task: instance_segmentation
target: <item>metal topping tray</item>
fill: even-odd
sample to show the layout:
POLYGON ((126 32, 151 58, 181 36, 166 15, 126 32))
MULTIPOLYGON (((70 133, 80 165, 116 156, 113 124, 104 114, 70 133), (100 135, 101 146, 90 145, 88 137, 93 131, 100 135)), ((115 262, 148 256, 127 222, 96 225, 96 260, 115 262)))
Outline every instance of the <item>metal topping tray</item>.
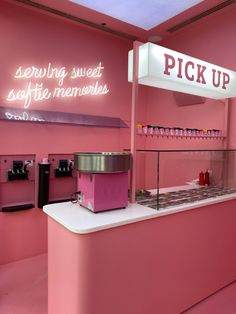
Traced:
POLYGON ((137 203, 141 205, 156 209, 162 209, 169 208, 172 206, 180 205, 194 202, 206 199, 229 194, 236 193, 236 188, 212 186, 213 187, 204 187, 185 190, 182 190, 171 192, 166 193, 141 196, 137 196, 137 203))

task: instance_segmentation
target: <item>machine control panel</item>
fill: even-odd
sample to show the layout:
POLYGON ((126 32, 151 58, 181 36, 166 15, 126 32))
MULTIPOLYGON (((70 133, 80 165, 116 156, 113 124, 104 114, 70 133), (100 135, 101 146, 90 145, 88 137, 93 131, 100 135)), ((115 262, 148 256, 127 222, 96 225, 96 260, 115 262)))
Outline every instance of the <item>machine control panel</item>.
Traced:
POLYGON ((23 180, 28 180, 29 178, 29 172, 28 167, 33 165, 33 160, 13 160, 12 163, 12 168, 7 171, 7 173, 8 181, 23 180))
POLYGON ((54 173, 55 177, 72 177, 73 165, 73 161, 71 160, 64 159, 60 159, 59 161, 59 165, 58 167, 54 169, 54 173))

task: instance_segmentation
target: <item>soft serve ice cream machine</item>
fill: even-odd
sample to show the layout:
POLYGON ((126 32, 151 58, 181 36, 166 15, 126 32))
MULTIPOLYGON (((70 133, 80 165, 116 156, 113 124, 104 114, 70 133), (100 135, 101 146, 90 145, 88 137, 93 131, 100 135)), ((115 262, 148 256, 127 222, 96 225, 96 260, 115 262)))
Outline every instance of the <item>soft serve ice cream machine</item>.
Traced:
POLYGON ((128 205, 128 172, 130 168, 130 153, 108 152, 96 152, 92 153, 88 152, 83 153, 75 153, 75 169, 78 170, 77 188, 79 192, 79 201, 80 205, 94 212, 99 212, 113 209, 124 208, 128 205))

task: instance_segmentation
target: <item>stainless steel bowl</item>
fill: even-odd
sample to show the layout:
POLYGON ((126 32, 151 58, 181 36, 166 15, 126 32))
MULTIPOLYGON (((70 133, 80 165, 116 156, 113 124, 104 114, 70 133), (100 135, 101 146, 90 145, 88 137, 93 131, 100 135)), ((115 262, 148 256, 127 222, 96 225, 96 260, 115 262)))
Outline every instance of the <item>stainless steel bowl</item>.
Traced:
POLYGON ((75 169, 82 172, 97 173, 106 173, 123 172, 127 172, 130 168, 131 161, 131 157, 130 153, 116 152, 75 152, 74 155, 74 159, 75 169))

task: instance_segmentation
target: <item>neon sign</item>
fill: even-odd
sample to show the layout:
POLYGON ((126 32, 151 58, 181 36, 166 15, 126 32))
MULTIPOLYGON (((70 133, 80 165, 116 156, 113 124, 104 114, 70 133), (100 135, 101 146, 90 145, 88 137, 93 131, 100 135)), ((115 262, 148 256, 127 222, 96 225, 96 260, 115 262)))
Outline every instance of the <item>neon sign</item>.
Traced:
POLYGON ((34 66, 27 67, 19 66, 16 70, 14 78, 18 80, 28 80, 27 85, 24 89, 12 89, 8 92, 6 100, 10 102, 19 101, 23 101, 23 105, 25 109, 29 108, 32 102, 36 102, 46 100, 58 98, 71 98, 82 97, 88 95, 94 96, 99 95, 105 95, 110 92, 106 84, 100 84, 99 80, 102 76, 104 68, 100 61, 96 67, 74 67, 70 70, 67 70, 66 67, 53 67, 51 63, 42 68, 34 66), (84 80, 80 86, 72 86, 72 82, 81 78, 88 79, 90 83, 84 84, 84 80), (45 80, 54 80, 57 84, 55 87, 51 88, 45 85, 45 80))

